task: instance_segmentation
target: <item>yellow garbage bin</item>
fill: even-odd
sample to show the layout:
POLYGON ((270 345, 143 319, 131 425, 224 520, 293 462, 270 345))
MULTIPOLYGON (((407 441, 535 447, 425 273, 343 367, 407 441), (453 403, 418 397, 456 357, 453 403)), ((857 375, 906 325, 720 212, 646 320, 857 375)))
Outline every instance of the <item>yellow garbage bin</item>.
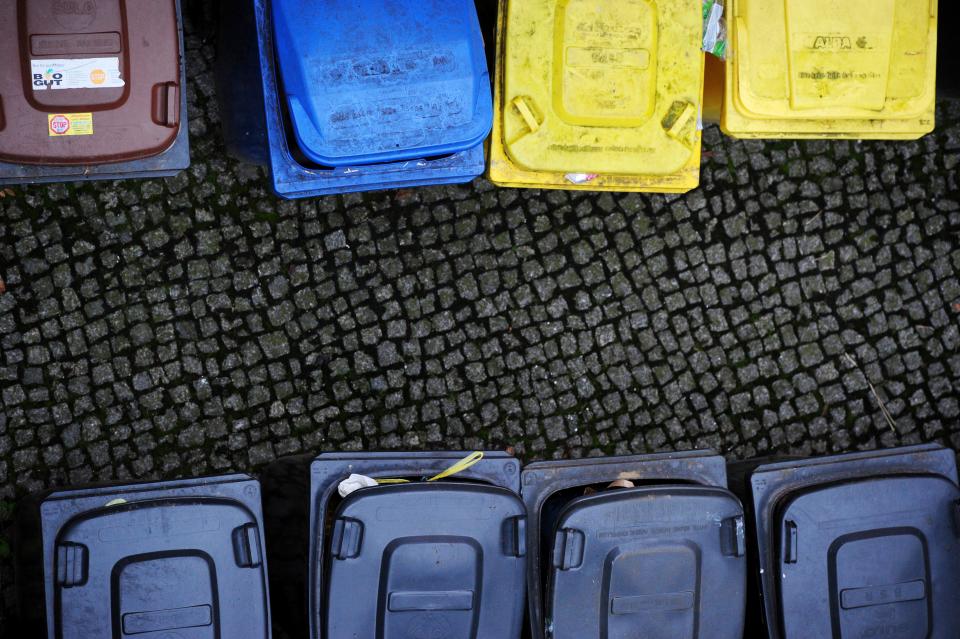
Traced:
POLYGON ((724 98, 721 127, 730 136, 748 138, 821 138, 916 139, 934 129, 937 22, 937 0, 728 0, 728 35, 730 42, 726 65, 724 98))
POLYGON ((702 0, 502 0, 499 21, 494 123, 490 154, 490 179, 501 186, 618 191, 685 192, 698 186, 700 163, 700 123, 703 77, 703 54, 701 50, 702 0))

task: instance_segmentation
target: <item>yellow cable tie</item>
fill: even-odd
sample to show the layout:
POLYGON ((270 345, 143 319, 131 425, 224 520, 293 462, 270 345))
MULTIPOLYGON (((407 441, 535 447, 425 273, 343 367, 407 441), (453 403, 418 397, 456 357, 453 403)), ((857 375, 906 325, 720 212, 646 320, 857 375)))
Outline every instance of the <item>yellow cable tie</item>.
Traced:
POLYGON ((476 451, 459 461, 440 473, 427 480, 430 481, 436 481, 464 471, 471 467, 483 459, 484 455, 483 451, 476 451))
MULTIPOLYGON (((437 481, 464 471, 483 459, 484 455, 483 451, 476 451, 451 466, 445 470, 427 480, 428 481, 437 481)), ((375 480, 377 484, 398 484, 411 483, 407 479, 396 479, 382 478, 375 480)))

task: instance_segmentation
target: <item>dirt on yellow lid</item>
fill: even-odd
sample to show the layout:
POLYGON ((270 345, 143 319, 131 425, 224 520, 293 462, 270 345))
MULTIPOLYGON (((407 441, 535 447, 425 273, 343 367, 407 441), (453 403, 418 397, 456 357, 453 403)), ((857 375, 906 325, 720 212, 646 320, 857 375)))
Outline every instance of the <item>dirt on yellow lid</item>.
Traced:
POLYGON ((825 137, 916 138, 932 130, 935 95, 937 9, 935 0, 731 0, 729 29, 731 45, 726 71, 726 91, 722 121, 725 132, 742 137, 825 137))
POLYGON ((700 49, 702 18, 700 0, 502 0, 494 137, 491 147, 491 178, 502 185, 623 190, 685 191, 698 185, 700 154, 700 115, 704 57, 700 49))

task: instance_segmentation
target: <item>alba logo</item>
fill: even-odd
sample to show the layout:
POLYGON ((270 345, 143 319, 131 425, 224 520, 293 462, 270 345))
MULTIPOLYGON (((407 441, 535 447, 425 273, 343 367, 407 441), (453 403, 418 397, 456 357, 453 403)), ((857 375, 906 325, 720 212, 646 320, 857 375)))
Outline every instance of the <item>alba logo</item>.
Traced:
POLYGON ((97 7, 96 0, 52 0, 52 12, 55 18, 63 27, 73 29, 80 28, 84 28, 90 25, 96 17, 97 11, 97 7))
POLYGON ((106 72, 101 69, 95 69, 90 72, 90 79, 93 84, 99 85, 103 84, 106 80, 106 72))
POLYGON ((35 73, 33 76, 33 83, 35 87, 43 87, 50 88, 62 85, 64 75, 59 72, 55 72, 51 67, 43 73, 35 73))
POLYGON ((827 35, 823 36, 817 36, 811 48, 821 50, 847 50, 852 49, 852 45, 851 38, 846 36, 838 36, 827 35))
POLYGON ((96 13, 96 4, 94 0, 55 0, 53 7, 54 14, 59 15, 92 15, 96 13))

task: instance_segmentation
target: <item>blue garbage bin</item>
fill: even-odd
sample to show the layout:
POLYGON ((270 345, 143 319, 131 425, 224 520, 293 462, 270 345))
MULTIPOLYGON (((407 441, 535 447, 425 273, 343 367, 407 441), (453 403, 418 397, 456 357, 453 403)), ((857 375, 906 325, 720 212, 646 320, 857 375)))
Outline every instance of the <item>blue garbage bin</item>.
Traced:
POLYGON ((423 2, 416 0, 381 0, 361 3, 349 0, 246 0, 238 7, 231 5, 223 16, 218 71, 227 145, 236 156, 267 166, 275 193, 290 198, 425 185, 468 182, 484 171, 484 143, 492 125, 492 98, 483 40, 473 1, 423 2))
POLYGON ((27 499, 20 508, 17 540, 19 613, 23 627, 17 636, 50 639, 90 639, 94 637, 178 639, 224 638, 271 639, 266 563, 259 482, 245 474, 146 484, 102 486, 49 492, 27 499))

